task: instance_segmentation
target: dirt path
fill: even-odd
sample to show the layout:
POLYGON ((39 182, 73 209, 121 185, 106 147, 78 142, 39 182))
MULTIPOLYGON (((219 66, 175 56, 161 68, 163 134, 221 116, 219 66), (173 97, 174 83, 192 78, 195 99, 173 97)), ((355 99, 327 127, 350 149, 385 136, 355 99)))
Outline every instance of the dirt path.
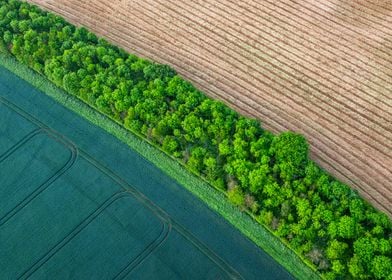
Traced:
POLYGON ((132 52, 173 66, 177 71, 211 96, 220 99, 241 112, 262 119, 264 127, 276 132, 289 129, 305 134, 311 143, 312 158, 335 176, 354 187, 377 207, 392 215, 392 6, 389 1, 378 1, 371 4, 367 1, 339 0, 318 1, 310 0, 250 1, 216 0, 111 0, 30 0, 59 14, 76 24, 81 24, 132 52))

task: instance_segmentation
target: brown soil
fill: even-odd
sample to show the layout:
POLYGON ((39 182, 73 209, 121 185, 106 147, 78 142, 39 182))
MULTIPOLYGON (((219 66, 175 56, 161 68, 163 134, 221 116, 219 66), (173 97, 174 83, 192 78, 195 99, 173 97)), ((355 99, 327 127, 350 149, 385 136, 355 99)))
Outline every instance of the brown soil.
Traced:
POLYGON ((56 12, 75 24, 82 25, 131 52, 173 66, 178 72, 212 97, 222 100, 240 112, 263 120, 263 126, 275 132, 289 129, 305 134, 310 141, 312 158, 333 175, 355 188, 378 208, 392 215, 392 7, 392 1, 338 0, 317 1, 313 0, 266 0, 262 1, 244 0, 186 0, 30 0, 46 9, 56 12))

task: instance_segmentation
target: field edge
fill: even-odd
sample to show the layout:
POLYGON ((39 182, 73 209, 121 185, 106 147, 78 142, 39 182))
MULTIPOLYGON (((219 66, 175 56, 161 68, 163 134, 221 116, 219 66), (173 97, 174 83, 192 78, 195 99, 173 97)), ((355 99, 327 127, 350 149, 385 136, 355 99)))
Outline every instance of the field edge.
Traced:
POLYGON ((19 62, 13 56, 0 52, 0 65, 4 67, 70 110, 112 135, 133 149, 144 158, 156 166, 205 203, 210 209, 219 214, 243 234, 266 252, 297 279, 321 279, 321 275, 310 266, 307 261, 298 255, 284 243, 267 228, 263 225, 256 222, 249 213, 242 212, 228 201, 225 194, 216 189, 201 178, 193 174, 181 164, 155 145, 136 133, 126 129, 111 118, 99 112, 87 104, 57 87, 45 77, 37 73, 19 62))

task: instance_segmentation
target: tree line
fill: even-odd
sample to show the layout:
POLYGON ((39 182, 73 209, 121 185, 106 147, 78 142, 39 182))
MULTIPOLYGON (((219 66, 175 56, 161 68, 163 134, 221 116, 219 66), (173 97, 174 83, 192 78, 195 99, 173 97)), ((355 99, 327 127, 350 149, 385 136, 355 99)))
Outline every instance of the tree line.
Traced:
POLYGON ((303 257, 327 279, 392 279, 392 224, 388 216, 378 211, 360 197, 356 192, 329 175, 308 158, 308 145, 304 137, 296 133, 286 132, 276 135, 262 129, 259 122, 242 116, 220 102, 209 98, 178 75, 170 67, 154 63, 127 53, 83 28, 77 28, 59 17, 41 10, 35 6, 15 0, 0 0, 0 51, 11 53, 15 58, 46 77, 59 87, 120 122, 127 128, 142 135, 185 164, 189 170, 203 177, 212 185, 226 192, 230 201, 242 209, 250 211, 258 221, 268 227, 287 244, 303 257))

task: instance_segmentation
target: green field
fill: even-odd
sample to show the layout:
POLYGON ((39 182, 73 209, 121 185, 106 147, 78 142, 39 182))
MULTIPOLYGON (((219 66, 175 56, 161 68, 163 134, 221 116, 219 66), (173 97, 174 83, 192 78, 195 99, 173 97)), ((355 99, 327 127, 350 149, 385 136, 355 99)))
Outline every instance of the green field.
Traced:
POLYGON ((127 276, 132 278, 136 275, 147 277, 157 273, 165 278, 173 278, 176 274, 205 279, 230 276, 237 278, 238 274, 229 267, 220 263, 210 252, 203 252, 172 224, 170 220, 147 200, 143 198, 128 185, 122 183, 111 173, 61 136, 47 128, 40 126, 37 122, 21 112, 14 111, 8 103, 1 99, 0 117, 11 121, 2 122, 2 146, 0 162, 1 173, 8 175, 1 177, 0 197, 2 206, 0 210, 2 229, 0 233, 0 239, 5 240, 1 260, 3 276, 7 278, 21 277, 54 278, 59 273, 66 278, 89 279, 122 277, 127 276), (150 257, 163 245, 168 263, 163 263, 160 257, 150 257), (153 266, 154 270, 144 268, 153 266), (183 252, 183 256, 175 252, 183 252))
POLYGON ((291 279, 290 275, 267 255, 176 183, 112 136, 95 127, 47 97, 19 78, 0 67, 0 204, 0 252, 1 279, 27 278, 40 279, 101 279, 118 278, 125 279, 239 279, 291 279))

